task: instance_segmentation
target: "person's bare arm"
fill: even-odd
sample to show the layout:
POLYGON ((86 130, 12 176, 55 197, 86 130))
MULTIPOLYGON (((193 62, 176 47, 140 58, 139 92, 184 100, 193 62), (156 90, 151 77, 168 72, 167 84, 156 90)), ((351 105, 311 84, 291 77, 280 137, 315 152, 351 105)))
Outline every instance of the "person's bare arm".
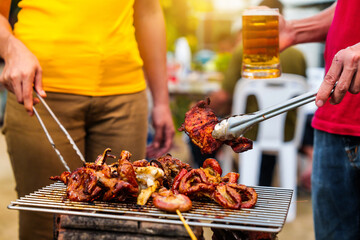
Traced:
MULTIPOLYGON (((336 83, 336 86, 329 103, 336 104, 340 103, 347 92, 355 94, 360 93, 360 42, 337 52, 333 59, 330 67, 318 91, 315 102, 318 107, 322 107, 329 97, 336 83)), ((280 21, 280 49, 284 49, 294 44, 312 42, 318 42, 325 41, 328 31, 334 16, 336 6, 336 2, 330 6, 330 7, 311 17, 303 19, 290 21, 285 21, 282 17, 280 21)))
POLYGON ((11 0, 0 0, 0 14, 6 19, 10 18, 9 17, 11 2, 11 0))
MULTIPOLYGON (((337 52, 333 59, 330 67, 324 78, 324 79, 318 91, 315 102, 318 107, 322 107, 331 95, 330 102, 332 104, 337 104, 341 102, 347 92, 355 94, 360 93, 360 42, 337 52), (335 89, 331 96, 332 90, 336 84, 335 89)), ((325 39, 333 18, 336 6, 336 1, 333 5, 318 14, 312 17, 301 20, 290 21, 289 24, 286 24, 291 33, 289 34, 293 40, 290 44, 296 44, 300 43, 325 41, 325 39)))
POLYGON ((167 152, 171 147, 174 134, 174 128, 169 103, 169 96, 167 84, 166 63, 166 47, 165 24, 163 15, 159 0, 135 0, 134 9, 134 23, 136 31, 136 36, 138 43, 140 54, 144 62, 144 69, 149 86, 153 99, 153 112, 152 110, 153 123, 155 130, 154 142, 147 150, 148 157, 157 157, 167 152))
POLYGON ((0 57, 4 59, 5 63, 5 66, 0 76, 0 82, 11 92, 15 94, 18 102, 24 105, 25 108, 29 115, 33 115, 32 105, 40 101, 36 98, 33 99, 32 95, 34 86, 36 90, 41 96, 45 97, 46 95, 42 87, 42 70, 37 59, 26 47, 23 43, 14 37, 8 19, 11 0, 0 0, 0 57))
POLYGON ((306 18, 286 21, 283 17, 280 17, 280 49, 283 50, 292 45, 295 45, 300 43, 319 42, 325 41, 327 34, 333 18, 336 6, 336 2, 328 8, 324 10, 313 16, 306 18))

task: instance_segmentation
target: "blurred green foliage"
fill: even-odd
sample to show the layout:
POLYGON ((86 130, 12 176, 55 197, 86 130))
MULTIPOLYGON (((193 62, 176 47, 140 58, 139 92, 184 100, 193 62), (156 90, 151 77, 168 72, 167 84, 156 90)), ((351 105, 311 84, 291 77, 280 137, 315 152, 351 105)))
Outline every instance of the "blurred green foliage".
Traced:
POLYGON ((190 109, 190 107, 192 100, 189 98, 185 96, 178 95, 173 97, 171 103, 170 102, 170 107, 172 112, 174 124, 176 130, 181 126, 184 121, 185 117, 185 113, 190 109))
POLYGON ((193 53, 197 50, 198 41, 197 43, 196 32, 198 27, 199 21, 196 15, 203 12, 208 12, 213 10, 213 8, 211 0, 160 0, 163 10, 165 18, 166 25, 167 43, 167 51, 174 51, 174 47, 176 39, 180 37, 186 37, 193 53))
POLYGON ((224 73, 225 73, 229 65, 232 54, 228 52, 223 52, 225 53, 218 53, 215 58, 214 61, 216 71, 218 71, 224 73))

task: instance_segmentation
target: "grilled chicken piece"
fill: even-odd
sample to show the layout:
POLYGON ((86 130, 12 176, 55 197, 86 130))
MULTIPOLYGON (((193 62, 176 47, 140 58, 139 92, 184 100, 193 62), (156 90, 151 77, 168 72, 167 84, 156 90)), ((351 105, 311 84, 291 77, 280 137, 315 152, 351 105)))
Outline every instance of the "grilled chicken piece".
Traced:
POLYGON ((137 204, 140 205, 145 205, 152 194, 153 193, 157 190, 160 185, 160 180, 162 183, 162 179, 164 175, 164 171, 162 169, 152 166, 147 166, 145 167, 135 167, 136 178, 139 184, 140 188, 140 193, 137 198, 137 204))
POLYGON ((211 198, 213 192, 214 192, 216 185, 210 182, 207 177, 205 173, 202 169, 193 169, 184 175, 182 179, 180 180, 178 192, 186 195, 193 199, 204 197, 208 197, 211 198))
POLYGON ((198 169, 193 169, 190 171, 185 170, 187 169, 182 169, 175 179, 172 188, 171 188, 174 193, 181 193, 186 195, 192 198, 198 198, 203 196, 211 198, 216 187, 222 180, 221 176, 222 170, 219 163, 215 159, 209 158, 204 161, 203 166, 198 169))
POLYGON ((203 154, 209 154, 213 153, 220 148, 222 144, 226 144, 232 147, 233 150, 238 153, 248 150, 252 148, 252 140, 242 137, 235 140, 227 140, 223 141, 213 138, 212 133, 216 124, 220 123, 215 114, 209 106, 210 102, 209 97, 205 100, 200 101, 185 114, 185 119, 183 125, 177 130, 184 131, 188 135, 193 143, 198 146, 203 154))
POLYGON ((78 201, 91 202, 100 198, 102 194, 102 188, 97 185, 97 179, 96 172, 94 169, 82 167, 76 170, 70 174, 67 180, 67 186, 66 193, 69 200, 74 201, 78 201))
POLYGON ((169 153, 155 160, 151 160, 150 163, 153 166, 159 167, 159 168, 163 169, 164 173, 164 177, 163 186, 169 189, 173 185, 174 179, 182 169, 187 169, 185 170, 190 171, 192 169, 190 165, 181 161, 179 159, 172 157, 173 156, 169 153))
POLYGON ((103 187, 104 193, 101 200, 106 201, 113 201, 111 200, 119 201, 123 201, 129 197, 137 197, 138 193, 138 184, 136 180, 136 175, 133 167, 129 160, 131 156, 130 152, 126 151, 122 151, 118 162, 108 166, 103 161, 102 171, 96 171, 98 179, 98 184, 103 187))
POLYGON ((203 154, 210 154, 217 150, 222 144, 222 142, 212 137, 212 132, 215 126, 219 121, 213 111, 208 107, 209 100, 208 98, 208 102, 200 101, 185 114, 185 120, 181 127, 177 130, 184 131, 189 136, 192 142, 198 146, 203 154))
POLYGON ((227 183, 225 184, 221 184, 216 187, 216 191, 214 193, 213 200, 217 202, 220 205, 226 208, 236 209, 245 208, 250 208, 254 207, 257 201, 257 194, 254 189, 241 184, 231 183, 227 183))
POLYGON ((178 159, 173 157, 172 156, 172 155, 168 153, 158 158, 148 161, 144 159, 133 162, 132 164, 135 168, 139 167, 143 167, 152 166, 160 169, 163 170, 164 174, 161 184, 164 187, 169 189, 173 185, 174 179, 182 169, 185 169, 189 171, 192 169, 190 165, 186 163, 185 163, 178 159))
POLYGON ((150 165, 149 161, 145 159, 141 159, 143 160, 138 160, 132 163, 133 167, 145 167, 150 165))
POLYGON ((69 177, 71 173, 71 172, 66 171, 64 172, 59 176, 52 176, 51 175, 50 180, 57 181, 61 181, 65 184, 69 183, 68 182, 69 177))
POLYGON ((111 150, 110 149, 106 149, 103 154, 98 157, 95 163, 88 163, 83 167, 77 169, 71 173, 67 172, 62 173, 60 176, 50 177, 51 180, 59 180, 63 182, 67 185, 66 193, 69 200, 78 201, 91 202, 95 200, 112 201, 123 201, 129 197, 137 197, 138 193, 138 186, 134 170, 129 160, 131 154, 127 151, 123 151, 118 162, 110 165, 105 164, 107 156, 114 157, 108 154, 111 150))
POLYGON ((189 173, 186 169, 182 169, 176 177, 173 185, 171 189, 173 193, 180 193, 185 195, 192 199, 197 199, 203 197, 211 199, 225 208, 235 209, 246 208, 250 208, 254 207, 257 201, 257 194, 254 189, 237 183, 240 174, 231 172, 226 174, 224 177, 221 177, 222 170, 218 162, 214 159, 209 158, 205 160, 203 167, 196 169, 192 169, 189 173))
POLYGON ((203 166, 201 169, 203 170, 207 178, 210 183, 216 184, 220 183, 221 179, 222 170, 219 163, 214 159, 213 158, 209 158, 204 161, 203 166))

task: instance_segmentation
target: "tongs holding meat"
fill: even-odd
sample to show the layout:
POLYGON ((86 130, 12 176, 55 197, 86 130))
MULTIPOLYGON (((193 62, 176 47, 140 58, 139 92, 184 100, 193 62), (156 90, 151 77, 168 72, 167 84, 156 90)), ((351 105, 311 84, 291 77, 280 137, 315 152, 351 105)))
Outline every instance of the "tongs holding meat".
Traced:
POLYGON ((209 106, 210 102, 209 98, 205 99, 207 100, 202 100, 195 104, 190 110, 186 112, 184 122, 178 130, 183 131, 188 135, 193 143, 198 146, 203 154, 210 154, 215 152, 224 144, 229 145, 236 153, 242 152, 248 150, 252 148, 252 140, 242 137, 237 138, 229 140, 215 139, 212 135, 214 128, 219 122, 214 112, 209 106))
POLYGON ((311 102, 315 100, 317 92, 310 92, 298 96, 291 99, 282 103, 254 113, 247 114, 235 116, 222 120, 221 122, 215 125, 212 135, 215 139, 227 140, 236 139, 241 136, 254 125, 258 123, 283 113, 311 102))

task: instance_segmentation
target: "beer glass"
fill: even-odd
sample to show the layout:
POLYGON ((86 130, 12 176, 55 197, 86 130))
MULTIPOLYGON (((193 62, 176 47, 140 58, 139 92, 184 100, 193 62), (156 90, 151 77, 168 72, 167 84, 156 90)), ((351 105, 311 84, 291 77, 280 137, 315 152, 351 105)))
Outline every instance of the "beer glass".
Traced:
POLYGON ((278 9, 260 8, 262 9, 251 9, 245 10, 242 17, 243 21, 243 27, 242 31, 243 39, 243 53, 242 76, 245 78, 275 78, 281 75, 279 55, 279 13, 278 9))

